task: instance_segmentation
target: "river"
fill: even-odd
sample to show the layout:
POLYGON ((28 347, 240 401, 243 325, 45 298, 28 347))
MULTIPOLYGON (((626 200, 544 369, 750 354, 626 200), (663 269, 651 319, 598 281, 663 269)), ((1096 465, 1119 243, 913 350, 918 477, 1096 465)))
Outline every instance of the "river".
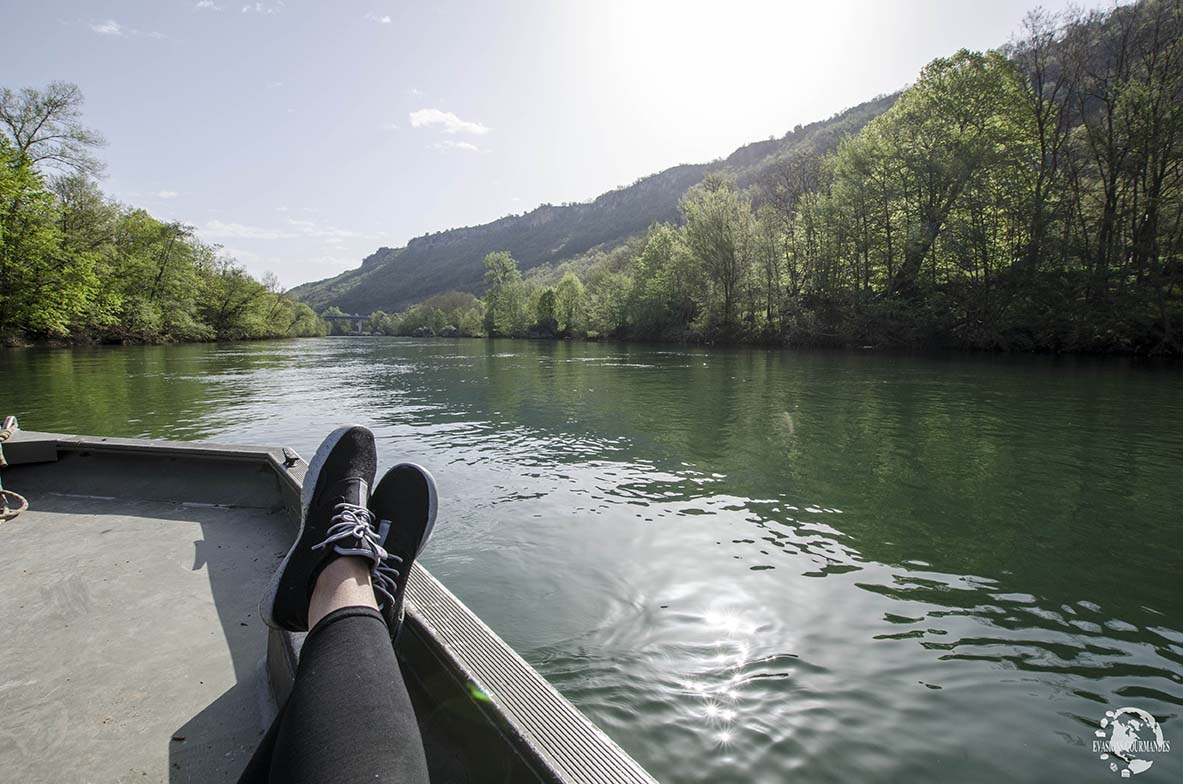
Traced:
POLYGON ((0 415, 16 413, 27 430, 290 445, 305 455, 337 424, 357 421, 375 430, 383 465, 410 458, 431 468, 441 491, 440 518, 424 564, 662 782, 889 782, 1105 781, 1118 778, 1091 748, 1104 711, 1130 705, 1155 715, 1175 753, 1159 754, 1145 781, 1180 781, 1183 770, 1183 371, 1114 359, 964 356, 926 357, 512 341, 328 338, 241 344, 0 351, 0 415))

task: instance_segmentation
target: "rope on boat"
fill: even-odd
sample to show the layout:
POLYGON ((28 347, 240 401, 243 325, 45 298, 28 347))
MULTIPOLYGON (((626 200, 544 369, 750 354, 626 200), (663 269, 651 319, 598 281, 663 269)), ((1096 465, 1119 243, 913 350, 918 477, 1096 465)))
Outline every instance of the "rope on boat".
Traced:
MULTIPOLYGON (((0 482, 0 522, 11 520, 28 508, 28 501, 23 496, 3 488, 2 480, 0 482)), ((16 417, 8 416, 3 421, 0 431, 0 469, 7 465, 3 453, 3 443, 8 440, 19 427, 16 417)))

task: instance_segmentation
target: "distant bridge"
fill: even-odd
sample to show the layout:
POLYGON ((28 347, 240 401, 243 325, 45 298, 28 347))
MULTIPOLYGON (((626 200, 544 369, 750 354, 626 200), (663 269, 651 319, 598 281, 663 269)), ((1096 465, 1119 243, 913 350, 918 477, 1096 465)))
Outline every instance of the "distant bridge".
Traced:
POLYGON ((360 315, 341 314, 337 315, 322 315, 321 317, 327 322, 347 322, 352 323, 355 327, 354 331, 360 333, 364 324, 369 321, 370 316, 366 315, 360 315))

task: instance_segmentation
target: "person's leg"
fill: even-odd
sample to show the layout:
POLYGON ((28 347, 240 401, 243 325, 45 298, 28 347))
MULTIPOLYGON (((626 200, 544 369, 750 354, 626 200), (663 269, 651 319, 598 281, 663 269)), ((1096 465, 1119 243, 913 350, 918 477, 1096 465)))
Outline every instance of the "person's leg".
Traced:
POLYGON ((303 646, 291 694, 245 770, 240 782, 326 782, 333 784, 392 782, 415 784, 428 781, 425 757, 414 714, 391 643, 390 634, 376 600, 373 581, 380 583, 383 598, 397 593, 399 573, 386 562, 400 560, 381 546, 391 523, 381 520, 380 532, 368 506, 377 464, 373 435, 361 426, 338 428, 325 439, 310 463, 303 485, 301 525, 296 539, 278 568, 260 603, 260 616, 272 627, 294 633, 310 629, 303 646))
POLYGON ((378 608, 371 581, 371 566, 369 562, 359 557, 341 557, 327 565, 318 577, 309 603, 308 616, 309 629, 315 628, 322 619, 333 611, 348 607, 359 607, 378 608))
POLYGON ((309 623, 313 628, 305 640, 291 695, 257 749, 239 782, 324 782, 344 784, 359 782, 396 782, 414 784, 428 781, 426 762, 416 720, 389 638, 389 633, 370 586, 370 563, 357 557, 342 557, 326 566, 317 579, 309 608, 309 623))
POLYGON ((428 781, 426 762, 415 716, 389 638, 389 634, 370 587, 370 565, 363 559, 343 556, 330 564, 319 575, 308 612, 312 629, 305 641, 292 693, 279 719, 270 756, 270 782, 350 784, 361 782, 395 782, 411 784, 428 781))

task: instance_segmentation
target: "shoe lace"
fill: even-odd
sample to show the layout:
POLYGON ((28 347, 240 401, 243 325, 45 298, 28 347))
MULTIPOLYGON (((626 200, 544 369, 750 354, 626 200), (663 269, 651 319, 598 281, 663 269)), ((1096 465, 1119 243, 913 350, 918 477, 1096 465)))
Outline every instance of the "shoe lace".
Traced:
POLYGON ((331 545, 338 554, 366 557, 372 562, 371 573, 372 586, 379 603, 379 609, 384 609, 388 601, 393 607, 400 571, 394 567, 402 564, 402 558, 387 552, 383 546, 390 523, 382 520, 380 531, 374 529, 375 517, 368 508, 344 502, 336 505, 325 540, 315 545, 312 549, 326 548, 331 545), (355 540, 352 547, 344 540, 355 540))
POLYGON ((382 600, 379 604, 380 609, 385 608, 385 602, 389 602, 392 607, 396 601, 394 595, 397 590, 400 571, 395 566, 401 566, 403 559, 399 556, 387 553, 386 557, 375 564, 371 571, 372 583, 375 593, 381 595, 382 600))
POLYGON ((313 546, 312 550, 331 547, 339 554, 366 557, 373 563, 375 569, 388 554, 382 545, 377 532, 374 528, 374 516, 366 507, 344 502, 335 505, 325 540, 313 546))

